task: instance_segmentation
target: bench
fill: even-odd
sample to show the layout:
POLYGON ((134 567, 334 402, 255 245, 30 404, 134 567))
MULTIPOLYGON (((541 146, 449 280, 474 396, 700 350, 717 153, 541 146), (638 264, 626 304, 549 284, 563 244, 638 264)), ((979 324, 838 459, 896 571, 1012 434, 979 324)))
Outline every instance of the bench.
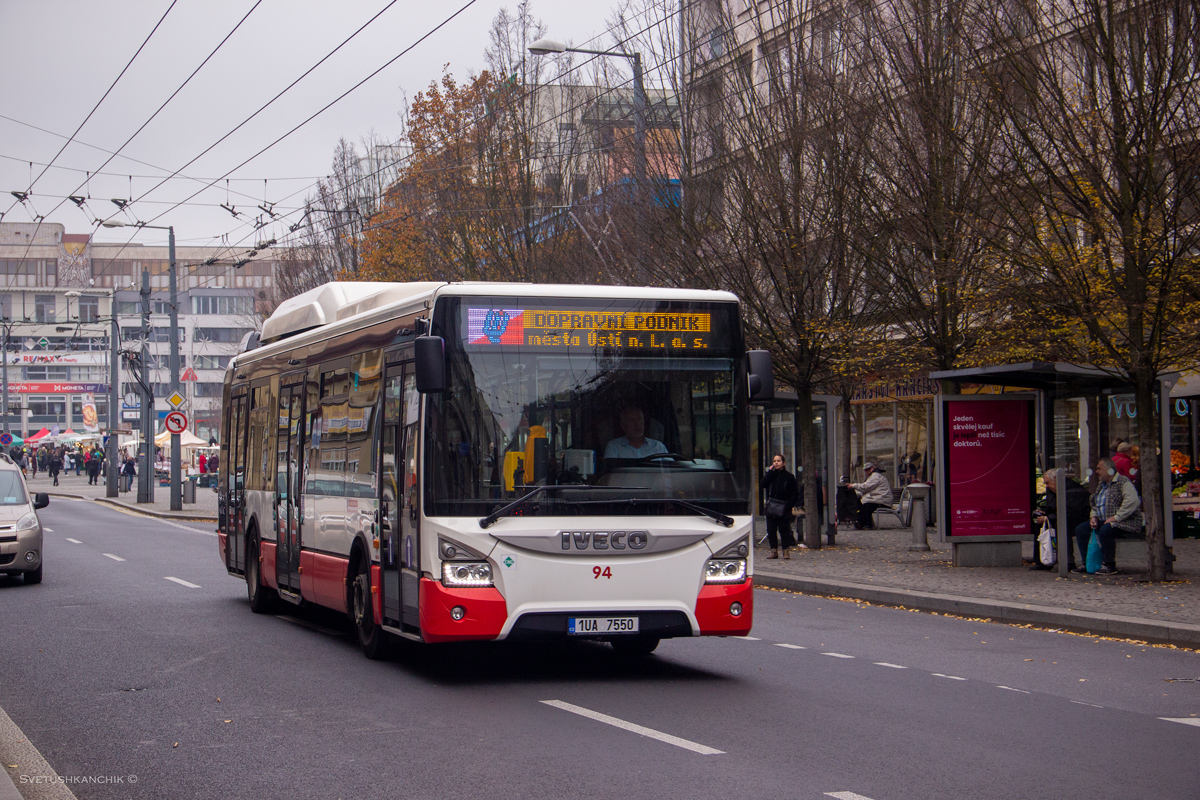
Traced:
POLYGON ((907 527, 911 522, 911 514, 910 507, 905 496, 906 489, 892 489, 892 504, 888 506, 881 506, 875 509, 872 515, 873 524, 879 528, 879 515, 889 515, 895 517, 901 527, 907 527))

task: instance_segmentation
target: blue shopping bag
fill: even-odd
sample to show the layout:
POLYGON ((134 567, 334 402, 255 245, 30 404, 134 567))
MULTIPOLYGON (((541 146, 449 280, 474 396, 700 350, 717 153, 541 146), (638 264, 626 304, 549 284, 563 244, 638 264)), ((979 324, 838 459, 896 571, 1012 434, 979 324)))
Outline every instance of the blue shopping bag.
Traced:
POLYGON ((1100 568, 1102 564, 1102 550, 1097 533, 1094 529, 1090 537, 1086 555, 1086 571, 1090 574, 1096 573, 1100 568))

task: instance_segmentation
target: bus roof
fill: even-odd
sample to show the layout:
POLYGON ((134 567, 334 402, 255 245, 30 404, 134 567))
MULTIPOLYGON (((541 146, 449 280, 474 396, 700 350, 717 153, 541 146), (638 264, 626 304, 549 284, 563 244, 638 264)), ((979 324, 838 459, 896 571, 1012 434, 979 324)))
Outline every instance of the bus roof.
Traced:
POLYGON ((724 291, 643 287, 571 284, 541 284, 498 282, 424 282, 402 283, 366 282, 334 282, 325 284, 284 301, 263 324, 261 339, 264 346, 336 323, 339 331, 359 327, 354 323, 425 301, 431 304, 436 295, 558 297, 672 300, 719 302, 737 302, 736 295, 724 291))

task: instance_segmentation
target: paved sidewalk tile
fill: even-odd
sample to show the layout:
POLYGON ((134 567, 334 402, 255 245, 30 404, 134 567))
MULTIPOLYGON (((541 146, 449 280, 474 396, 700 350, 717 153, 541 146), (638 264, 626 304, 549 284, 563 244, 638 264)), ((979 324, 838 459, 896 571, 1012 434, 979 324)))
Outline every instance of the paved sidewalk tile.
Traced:
MULTIPOLYGON (((872 531, 838 530, 836 546, 819 550, 793 549, 790 559, 768 560, 765 546, 756 549, 756 569, 807 578, 844 581, 859 584, 957 596, 974 599, 1020 603, 1164 622, 1200 624, 1200 539, 1176 539, 1174 572, 1165 583, 1149 584, 1144 542, 1122 542, 1118 554, 1119 575, 1109 577, 1087 576, 1058 577, 1058 572, 1032 571, 1025 567, 997 568, 953 568, 950 545, 936 543, 936 531, 929 529, 930 552, 908 552, 912 539, 911 528, 886 528, 872 531)), ((1032 543, 1025 543, 1025 556, 1032 559, 1032 543)), ((760 523, 756 542, 765 532, 765 525, 760 523)))

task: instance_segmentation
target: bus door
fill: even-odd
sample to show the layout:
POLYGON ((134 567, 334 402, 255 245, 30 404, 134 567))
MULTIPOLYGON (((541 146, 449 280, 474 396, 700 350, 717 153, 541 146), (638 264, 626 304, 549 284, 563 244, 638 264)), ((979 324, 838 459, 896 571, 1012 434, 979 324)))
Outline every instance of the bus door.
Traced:
POLYGON ((301 507, 304 443, 304 372, 294 376, 285 376, 282 382, 299 381, 293 385, 282 387, 280 393, 279 422, 277 442, 278 455, 276 485, 277 542, 276 569, 279 589, 299 594, 300 590, 300 553, 301 507))
POLYGON ((226 478, 227 514, 228 524, 226 546, 226 560, 231 569, 241 572, 245 571, 245 480, 247 453, 247 434, 249 418, 248 387, 234 387, 228 416, 229 464, 224 466, 223 474, 226 478))
POLYGON ((412 361, 388 364, 385 375, 383 423, 381 437, 380 521, 383 612, 385 623, 413 628, 419 627, 418 597, 420 576, 418 526, 418 478, 416 468, 419 400, 412 361))

